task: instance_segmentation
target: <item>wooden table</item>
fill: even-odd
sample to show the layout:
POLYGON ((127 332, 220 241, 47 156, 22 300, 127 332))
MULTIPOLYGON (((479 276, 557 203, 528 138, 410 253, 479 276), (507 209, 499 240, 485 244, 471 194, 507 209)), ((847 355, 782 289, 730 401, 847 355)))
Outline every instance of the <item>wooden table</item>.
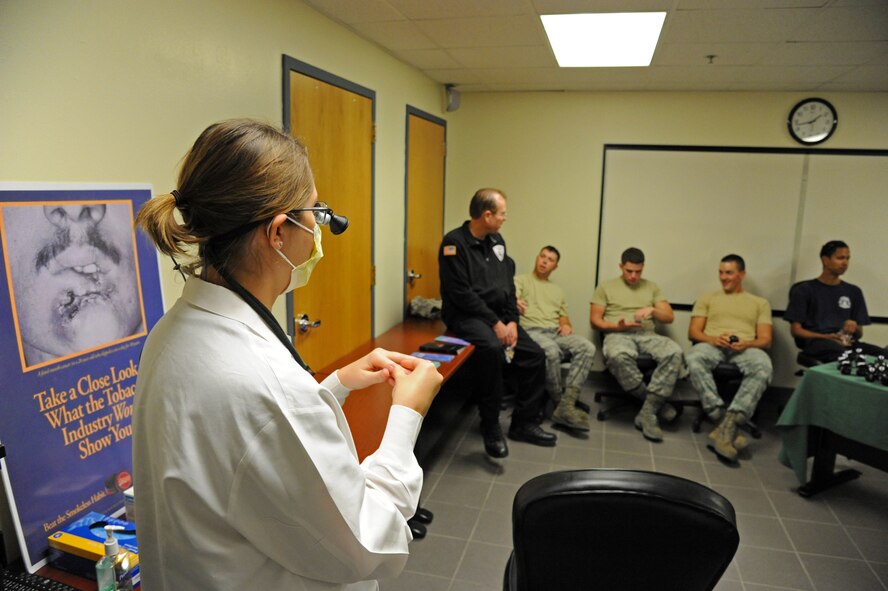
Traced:
POLYGON ((81 591, 97 591, 97 585, 96 581, 89 580, 55 568, 50 566, 46 566, 38 570, 36 574, 45 577, 64 583, 81 591))
MULTIPOLYGON (((353 435, 360 461, 377 449, 384 433, 391 405, 391 386, 384 383, 350 393, 343 407, 353 435)), ((439 320, 408 318, 403 322, 316 372, 316 378, 321 381, 336 370, 362 357, 377 347, 408 354, 418 351, 420 345, 433 340, 445 332, 445 325, 439 320)), ((452 361, 441 364, 438 369, 446 383, 473 352, 474 346, 468 345, 452 361)), ((456 395, 442 387, 442 391, 435 400, 424 423, 423 429, 436 412, 456 395)))

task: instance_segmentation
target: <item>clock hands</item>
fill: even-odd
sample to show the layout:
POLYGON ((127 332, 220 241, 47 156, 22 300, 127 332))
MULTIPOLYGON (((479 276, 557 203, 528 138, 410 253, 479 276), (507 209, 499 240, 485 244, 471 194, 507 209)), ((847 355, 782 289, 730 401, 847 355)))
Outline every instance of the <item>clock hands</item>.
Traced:
POLYGON ((804 122, 801 122, 797 125, 810 125, 814 123, 816 121, 823 116, 823 112, 812 119, 808 121, 804 122))

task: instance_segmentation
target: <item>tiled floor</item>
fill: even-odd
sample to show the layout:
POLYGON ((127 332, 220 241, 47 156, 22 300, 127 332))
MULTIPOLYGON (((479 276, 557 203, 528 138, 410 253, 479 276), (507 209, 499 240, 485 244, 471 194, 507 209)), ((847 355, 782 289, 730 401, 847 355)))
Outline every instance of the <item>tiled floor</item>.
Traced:
MULTIPOLYGON (((720 591, 808 590, 823 591, 849 591, 888 590, 888 475, 864 465, 854 465, 864 476, 807 500, 796 495, 794 474, 776 460, 781 443, 775 429, 776 405, 768 396, 760 403, 759 423, 764 437, 753 441, 737 469, 722 465, 706 447, 707 423, 698 435, 690 429, 697 409, 690 409, 672 426, 667 427, 665 442, 650 444, 632 427, 632 411, 621 413, 604 422, 595 421, 587 439, 576 438, 560 432, 557 447, 545 448, 509 441, 510 456, 500 462, 485 457, 474 411, 458 426, 432 471, 427 473, 422 504, 435 513, 426 538, 411 543, 411 554, 404 573, 396 580, 379 581, 382 591, 492 591, 501 589, 504 566, 511 551, 511 504, 518 487, 533 476, 553 470, 596 467, 615 467, 663 471, 703 483, 727 497, 735 507, 740 534, 740 549, 716 589, 720 591)), ((597 408, 592 399, 594 388, 590 381, 581 398, 597 408)), ((839 467, 852 464, 839 457, 839 467)), ((504 428, 509 423, 503 412, 504 428)))

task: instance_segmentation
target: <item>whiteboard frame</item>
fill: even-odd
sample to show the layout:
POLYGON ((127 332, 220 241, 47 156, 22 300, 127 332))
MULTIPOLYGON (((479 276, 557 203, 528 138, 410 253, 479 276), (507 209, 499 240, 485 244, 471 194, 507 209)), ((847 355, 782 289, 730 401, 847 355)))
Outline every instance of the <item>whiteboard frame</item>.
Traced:
MULTIPOLYGON (((605 221, 608 155, 610 151, 671 152, 684 152, 791 155, 828 156, 872 156, 888 158, 888 150, 864 149, 785 148, 728 146, 647 145, 649 144, 605 144, 602 159, 602 174, 600 192, 599 224, 597 242, 595 286, 599 285, 602 280, 606 280, 616 273, 611 272, 614 261, 601 261, 605 221)), ((787 220, 788 230, 795 230, 795 242, 798 247, 803 229, 801 225, 804 218, 804 211, 799 211, 799 220, 787 220)), ((812 256, 807 252, 794 252, 792 256, 792 283, 808 277, 795 277, 799 258, 812 256)), ((873 323, 888 323, 888 316, 874 315, 871 311, 870 318, 873 323)), ((677 302, 672 305, 677 310, 691 310, 692 303, 677 302)), ((782 316, 784 310, 777 308, 773 310, 774 316, 782 316)), ((713 289, 717 289, 717 283, 713 282, 713 289)))

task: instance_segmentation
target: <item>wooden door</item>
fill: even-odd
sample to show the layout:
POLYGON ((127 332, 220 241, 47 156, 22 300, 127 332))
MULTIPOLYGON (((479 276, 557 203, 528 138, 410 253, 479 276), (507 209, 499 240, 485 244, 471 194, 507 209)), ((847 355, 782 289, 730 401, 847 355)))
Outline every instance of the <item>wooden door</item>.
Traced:
POLYGON ((337 237, 331 234, 328 227, 322 228, 323 259, 316 267, 307 286, 293 292, 292 310, 295 318, 295 346, 307 363, 315 369, 320 369, 348 353, 372 337, 372 226, 373 98, 335 84, 295 71, 290 71, 290 131, 306 144, 319 198, 340 214, 349 217, 349 228, 337 237), (320 321, 320 326, 301 333, 298 320, 304 313, 311 322, 320 321))
POLYGON ((407 305, 416 296, 427 298, 441 298, 437 257, 437 251, 443 236, 443 211, 446 145, 446 123, 442 120, 408 109, 407 124, 407 185, 405 297, 407 305), (422 277, 411 280, 411 272, 422 277))

